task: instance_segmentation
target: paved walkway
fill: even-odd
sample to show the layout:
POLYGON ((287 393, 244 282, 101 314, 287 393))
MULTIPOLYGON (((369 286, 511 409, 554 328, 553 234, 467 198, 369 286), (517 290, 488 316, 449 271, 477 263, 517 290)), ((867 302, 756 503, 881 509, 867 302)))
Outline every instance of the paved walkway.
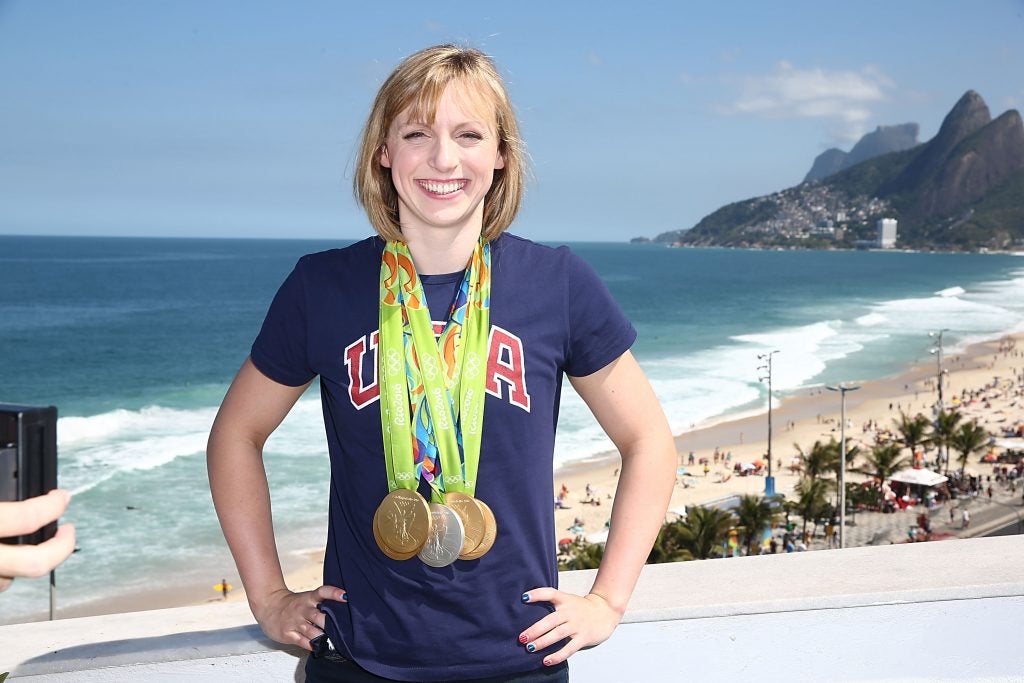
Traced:
MULTIPOLYGON (((975 498, 963 497, 944 503, 929 511, 934 536, 964 538, 981 536, 1014 522, 1024 519, 1024 510, 1020 485, 1013 494, 1002 484, 993 484, 993 499, 989 499, 986 493, 975 498), (966 529, 962 528, 961 510, 965 507, 970 513, 970 524, 966 529), (954 521, 950 523, 949 508, 954 507, 954 521)), ((922 509, 919 505, 892 513, 872 512, 862 512, 848 516, 845 543, 845 547, 851 547, 900 543, 907 540, 909 527, 917 527, 917 517, 922 509)), ((811 550, 825 549, 829 546, 820 525, 810 545, 811 550)), ((800 528, 799 523, 794 533, 799 534, 800 528)))

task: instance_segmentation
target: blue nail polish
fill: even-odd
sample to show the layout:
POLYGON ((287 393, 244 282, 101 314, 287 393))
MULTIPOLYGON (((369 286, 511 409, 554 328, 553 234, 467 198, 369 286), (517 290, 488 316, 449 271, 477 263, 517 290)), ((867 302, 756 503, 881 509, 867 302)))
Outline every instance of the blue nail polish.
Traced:
POLYGON ((530 598, 529 594, 525 593, 524 593, 521 598, 522 603, 528 603, 530 599, 530 598))
POLYGON ((341 596, 341 600, 343 601, 347 601, 348 600, 348 596, 347 592, 343 592, 341 596))
POLYGON ((531 653, 533 653, 536 649, 536 647, 534 643, 529 643, 526 647, 527 651, 531 653))

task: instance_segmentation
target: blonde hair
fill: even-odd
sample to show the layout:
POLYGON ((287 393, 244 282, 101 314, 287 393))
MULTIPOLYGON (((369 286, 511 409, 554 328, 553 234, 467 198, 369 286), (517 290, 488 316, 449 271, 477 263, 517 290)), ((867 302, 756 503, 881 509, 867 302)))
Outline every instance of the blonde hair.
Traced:
POLYGON ((508 94, 492 60, 479 50, 447 44, 430 47, 410 55, 399 64, 379 90, 362 133, 353 186, 356 199, 365 210, 376 232, 386 240, 403 240, 399 222, 398 197, 389 169, 381 165, 380 158, 390 126, 399 115, 409 107, 413 118, 432 125, 440 99, 449 83, 458 83, 466 87, 472 100, 484 102, 493 107, 499 151, 504 161, 504 168, 495 170, 492 184, 484 198, 482 235, 487 240, 494 239, 509 227, 518 212, 523 194, 525 175, 525 155, 517 123, 508 94))

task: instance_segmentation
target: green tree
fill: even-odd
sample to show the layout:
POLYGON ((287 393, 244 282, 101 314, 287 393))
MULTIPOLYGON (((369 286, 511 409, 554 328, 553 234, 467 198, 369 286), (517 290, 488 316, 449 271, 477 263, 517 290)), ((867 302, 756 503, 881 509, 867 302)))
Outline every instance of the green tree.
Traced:
POLYGON ((908 466, 911 461, 909 457, 902 454, 902 446, 897 443, 877 443, 865 457, 865 464, 855 470, 861 473, 874 477, 879 487, 896 473, 908 466))
POLYGON ((649 564, 673 562, 693 559, 683 547, 681 537, 682 521, 673 521, 662 526, 649 554, 647 562, 649 564))
POLYGON ((734 522, 733 515, 729 512, 713 508, 695 506, 688 509, 687 518, 681 523, 680 536, 680 542, 683 550, 693 559, 706 559, 723 555, 723 546, 727 539, 728 533, 734 522))
POLYGON ((558 564, 560 570, 594 569, 599 567, 604 551, 604 545, 589 543, 582 539, 576 539, 563 558, 559 559, 558 564))
POLYGON ((802 532, 806 534, 808 521, 813 521, 816 527, 817 520, 829 506, 827 498, 830 483, 822 479, 811 479, 805 477, 799 481, 795 488, 797 496, 794 507, 796 512, 800 515, 803 521, 802 532))
POLYGON ((962 415, 957 410, 949 411, 942 410, 938 415, 933 425, 930 440, 939 447, 945 449, 945 466, 948 471, 949 465, 949 450, 953 436, 957 432, 962 415))
POLYGON ((824 444, 819 441, 815 441, 811 448, 806 452, 798 445, 794 444, 801 462, 802 478, 808 480, 813 483, 817 481, 823 476, 837 472, 839 465, 839 450, 838 443, 833 438, 830 443, 824 444))
POLYGON ((960 454, 958 458, 961 477, 963 477, 965 466, 970 455, 984 449, 988 442, 989 433, 975 421, 970 422, 960 425, 950 438, 948 444, 957 450, 960 454))
POLYGON ((775 520, 775 515, 768 500, 762 496, 752 495, 743 495, 735 512, 740 530, 740 540, 748 555, 756 553, 756 548, 760 543, 764 529, 771 526, 775 520))
POLYGON ((900 434, 899 442, 913 455, 919 445, 925 448, 932 442, 928 435, 930 423, 926 416, 919 413, 912 418, 901 412, 899 420, 892 420, 900 434))

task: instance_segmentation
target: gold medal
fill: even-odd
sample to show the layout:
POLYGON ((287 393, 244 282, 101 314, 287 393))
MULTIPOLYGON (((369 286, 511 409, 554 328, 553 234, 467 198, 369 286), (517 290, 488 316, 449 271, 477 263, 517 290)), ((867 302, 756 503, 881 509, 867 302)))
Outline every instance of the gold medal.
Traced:
POLYGON ((388 557, 394 560, 403 561, 415 557, 418 551, 413 551, 409 553, 397 553, 390 548, 382 539, 378 528, 376 524, 372 524, 374 538, 382 552, 388 557))
POLYGON ((484 535, 479 545, 472 551, 464 556, 460 556, 460 559, 469 560, 474 560, 478 559, 487 553, 493 546, 496 540, 497 530, 496 519, 492 511, 487 504, 478 499, 474 499, 483 514, 484 520, 484 535))
POLYGON ((427 503, 419 493, 405 489, 395 489, 384 498, 375 513, 373 522, 375 537, 382 551, 389 555, 415 555, 423 546, 430 534, 431 514, 427 503))
POLYGON ((484 515, 476 500, 470 495, 459 492, 447 492, 446 497, 446 504, 453 509, 463 522, 464 532, 464 542, 459 555, 460 559, 465 559, 465 556, 478 547, 484 536, 484 515))

